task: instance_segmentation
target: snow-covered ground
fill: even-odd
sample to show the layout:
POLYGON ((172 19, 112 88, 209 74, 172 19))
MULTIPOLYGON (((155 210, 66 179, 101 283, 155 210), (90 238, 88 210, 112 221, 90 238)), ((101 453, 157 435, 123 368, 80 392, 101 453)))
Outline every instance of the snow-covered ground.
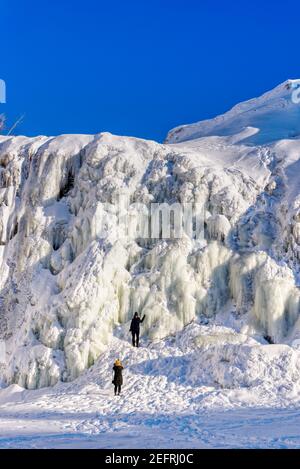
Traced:
POLYGON ((0 392, 0 448, 214 448, 294 448, 300 446, 300 352, 285 346, 260 344, 228 327, 220 326, 205 326, 193 323, 176 336, 154 343, 143 343, 139 350, 115 336, 109 349, 96 364, 74 382, 58 384, 52 388, 30 391, 13 384, 0 392), (113 395, 111 366, 116 356, 116 349, 125 366, 123 391, 121 397, 113 395))
MULTIPOLYGON (((6 347, 5 361, 0 369, 0 447, 294 447, 299 445, 300 365, 298 348, 300 336, 300 197, 299 184, 300 154, 300 107, 291 98, 299 82, 289 80, 261 97, 240 104, 224 115, 211 120, 177 128, 170 132, 165 144, 103 133, 96 135, 66 135, 55 137, 0 137, 0 338, 6 347), (186 230, 178 238, 161 227, 157 230, 144 215, 151 203, 193 208, 192 228, 202 222, 201 236, 186 230), (145 315, 141 348, 135 349, 129 345, 128 328, 134 310, 145 315), (111 367, 117 357, 125 364, 125 385, 121 398, 112 396, 111 367)), ((178 226, 174 214, 173 229, 178 226)))

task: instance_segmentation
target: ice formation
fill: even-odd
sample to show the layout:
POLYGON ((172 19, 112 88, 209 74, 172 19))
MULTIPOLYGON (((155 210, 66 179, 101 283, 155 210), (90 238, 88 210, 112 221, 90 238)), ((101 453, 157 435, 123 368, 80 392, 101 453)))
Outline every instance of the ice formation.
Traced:
POLYGON ((1 265, 0 334, 7 344, 7 365, 2 374, 7 383, 15 383, 31 389, 55 384, 59 380, 73 380, 94 363, 107 348, 114 333, 125 337, 132 314, 136 310, 146 315, 142 333, 150 340, 157 340, 180 331, 193 320, 212 321, 222 311, 229 310, 244 318, 246 334, 260 334, 272 342, 288 343, 300 336, 299 305, 300 199, 298 181, 300 145, 300 107, 291 101, 293 81, 288 81, 262 97, 239 105, 227 114, 216 119, 171 131, 165 144, 103 133, 96 135, 65 135, 57 137, 0 137, 0 259, 1 265), (201 239, 184 234, 179 238, 167 237, 160 233, 155 237, 144 236, 148 223, 141 223, 141 210, 151 204, 189 204, 204 207, 204 235, 201 239), (120 196, 126 196, 130 202, 128 231, 120 233, 118 223, 123 209, 119 204, 120 196), (139 235, 132 236, 130 227, 139 225, 139 235))

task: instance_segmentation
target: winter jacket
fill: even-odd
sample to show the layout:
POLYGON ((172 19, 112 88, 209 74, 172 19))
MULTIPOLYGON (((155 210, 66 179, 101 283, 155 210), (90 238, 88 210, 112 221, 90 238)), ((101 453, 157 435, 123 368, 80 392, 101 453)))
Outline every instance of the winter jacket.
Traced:
POLYGON ((114 375, 113 384, 117 386, 121 386, 123 383, 123 378, 122 374, 123 366, 121 365, 114 365, 113 367, 114 375))
POLYGON ((145 317, 145 314, 142 319, 139 317, 134 317, 131 322, 130 331, 130 332, 134 333, 138 333, 140 330, 140 324, 144 321, 145 317))

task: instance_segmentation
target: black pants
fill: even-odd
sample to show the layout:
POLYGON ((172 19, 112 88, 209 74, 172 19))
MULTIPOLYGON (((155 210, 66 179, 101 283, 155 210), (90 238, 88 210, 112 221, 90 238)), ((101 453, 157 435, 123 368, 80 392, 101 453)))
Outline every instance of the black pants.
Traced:
POLYGON ((119 395, 121 392, 121 385, 115 385, 115 396, 117 393, 117 391, 119 395))
POLYGON ((136 332, 132 332, 132 345, 138 347, 139 345, 139 336, 140 332, 138 331, 134 331, 136 332))

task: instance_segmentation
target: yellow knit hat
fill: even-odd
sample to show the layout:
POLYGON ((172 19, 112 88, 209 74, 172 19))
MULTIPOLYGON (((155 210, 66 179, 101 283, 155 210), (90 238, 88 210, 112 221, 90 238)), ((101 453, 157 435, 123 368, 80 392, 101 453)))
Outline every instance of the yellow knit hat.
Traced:
POLYGON ((118 359, 116 359, 114 364, 117 366, 121 366, 122 365, 120 360, 118 359))

